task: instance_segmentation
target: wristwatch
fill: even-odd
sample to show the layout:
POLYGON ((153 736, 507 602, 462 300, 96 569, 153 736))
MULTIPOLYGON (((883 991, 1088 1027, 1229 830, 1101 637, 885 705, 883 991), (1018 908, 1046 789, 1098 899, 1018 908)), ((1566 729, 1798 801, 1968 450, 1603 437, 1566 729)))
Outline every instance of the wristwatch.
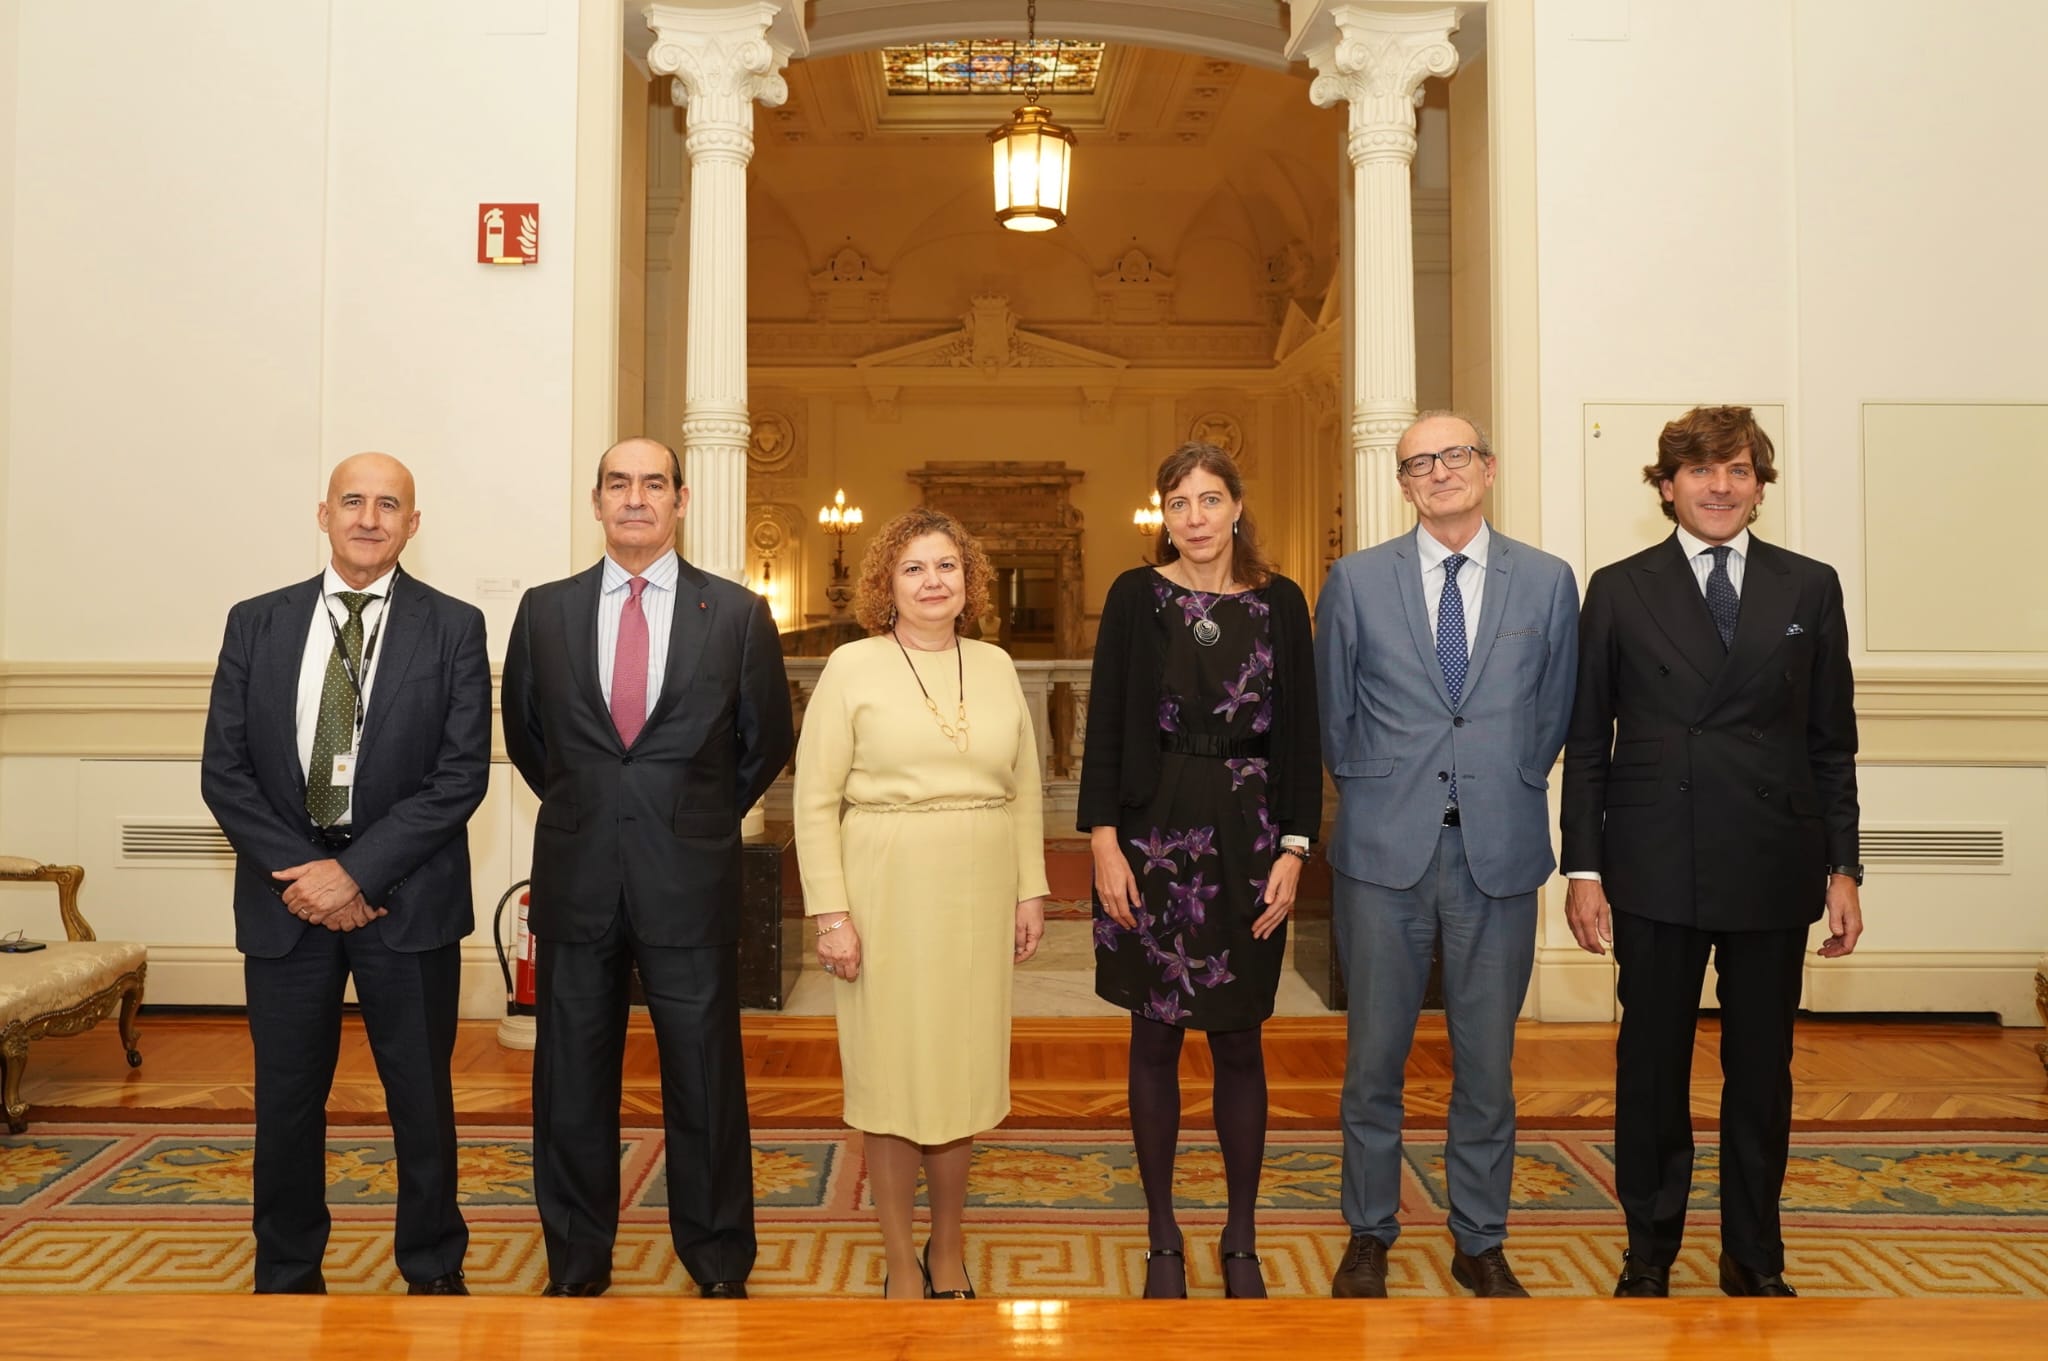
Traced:
POLYGON ((1864 877, 1864 866, 1860 864, 1838 864, 1829 866, 1829 875, 1839 875, 1850 877, 1859 888, 1863 885, 1864 877))

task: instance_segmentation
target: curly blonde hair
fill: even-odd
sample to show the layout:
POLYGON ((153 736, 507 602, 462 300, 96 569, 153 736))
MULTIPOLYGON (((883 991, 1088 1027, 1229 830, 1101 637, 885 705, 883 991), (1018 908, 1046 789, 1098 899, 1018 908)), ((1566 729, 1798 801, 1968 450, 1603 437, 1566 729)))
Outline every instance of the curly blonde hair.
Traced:
POLYGON ((983 548, 954 516, 932 507, 920 505, 889 520, 868 545, 855 578, 854 614, 858 623, 874 636, 890 631, 896 619, 892 576, 908 544, 925 535, 939 533, 951 539, 959 551, 964 579, 964 606, 955 620, 955 632, 964 632, 977 622, 988 607, 994 571, 983 548))

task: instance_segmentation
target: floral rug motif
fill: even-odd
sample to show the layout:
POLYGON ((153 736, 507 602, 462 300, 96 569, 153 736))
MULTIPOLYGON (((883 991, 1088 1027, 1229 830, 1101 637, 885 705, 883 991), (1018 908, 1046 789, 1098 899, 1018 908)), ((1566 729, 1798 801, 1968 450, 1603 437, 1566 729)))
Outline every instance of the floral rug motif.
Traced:
MULTIPOLYGON (((1805 1294, 1824 1297, 1990 1295, 2048 1298, 2048 1132, 1945 1130, 1796 1134, 1784 1197, 1789 1279, 1805 1294)), ((246 1126, 43 1125, 0 1141, 0 1291, 243 1291, 249 1287, 251 1136, 246 1126)), ((1111 1131, 1001 1131, 978 1145, 970 1181, 969 1266, 983 1295, 1069 1297, 1134 1294, 1142 1281, 1146 1226, 1134 1150, 1111 1131)), ((858 1137, 807 1130, 756 1130, 754 1168, 760 1255, 750 1286, 759 1294, 876 1293, 883 1267, 858 1137)), ((1509 1254, 1534 1294, 1606 1294, 1625 1242, 1613 1191, 1612 1138, 1602 1132, 1522 1129, 1517 1152, 1509 1254)), ((1334 1134, 1284 1130, 1270 1140, 1263 1179, 1260 1248, 1273 1294, 1323 1295, 1348 1237, 1340 1212, 1341 1140, 1334 1134)), ((472 1290, 534 1293, 546 1277, 532 1195, 530 1131, 512 1126, 464 1129, 460 1193, 473 1238, 466 1266, 472 1290)), ((334 1219, 325 1275, 337 1292, 402 1289, 389 1253, 397 1168, 387 1131, 334 1130, 327 1151, 328 1200, 334 1219)), ((631 1128, 621 1138, 622 1219, 613 1272, 618 1292, 672 1293, 687 1285, 668 1241, 661 1131, 631 1128)), ((1450 1278, 1441 1136, 1419 1132, 1405 1150, 1402 1238, 1389 1259, 1394 1295, 1462 1294, 1450 1278)), ((1215 1244, 1226 1204, 1221 1159, 1212 1137, 1185 1139, 1175 1180, 1195 1294, 1221 1290, 1215 1244)), ((1673 1272, 1674 1294, 1714 1294, 1718 1235, 1718 1149, 1700 1144, 1686 1245, 1673 1272)))

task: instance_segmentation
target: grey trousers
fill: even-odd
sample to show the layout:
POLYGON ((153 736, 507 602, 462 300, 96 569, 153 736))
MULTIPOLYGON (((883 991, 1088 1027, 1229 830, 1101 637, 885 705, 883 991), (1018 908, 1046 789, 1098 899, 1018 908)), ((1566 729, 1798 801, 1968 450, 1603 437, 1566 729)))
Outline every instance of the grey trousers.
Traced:
POLYGON ((1345 1144, 1341 1191, 1343 1212, 1351 1229, 1392 1244, 1399 1235, 1404 1075, 1438 934, 1442 940, 1445 1006, 1454 1064, 1445 1159, 1453 1240, 1464 1253, 1477 1254, 1504 1242, 1514 1169, 1515 1121, 1512 1064, 1516 1022, 1533 967, 1537 911, 1535 893, 1499 899, 1485 897, 1472 881, 1460 828, 1443 828, 1433 861, 1418 884, 1399 891, 1335 875, 1333 923, 1349 998, 1347 1066, 1341 1108, 1345 1144))

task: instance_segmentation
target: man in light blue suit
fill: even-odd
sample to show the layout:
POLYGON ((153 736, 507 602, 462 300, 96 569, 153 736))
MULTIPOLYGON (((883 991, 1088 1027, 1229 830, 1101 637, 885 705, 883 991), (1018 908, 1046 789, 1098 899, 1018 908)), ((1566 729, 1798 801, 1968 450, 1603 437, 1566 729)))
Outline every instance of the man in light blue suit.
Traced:
POLYGON ((1481 1296, 1525 1296, 1503 1252, 1514 1162, 1515 1110, 1511 1069, 1515 1024, 1533 967, 1538 890, 1555 870, 1546 789, 1568 727, 1576 672, 1578 594, 1567 563, 1491 530, 1482 506, 1495 474, 1493 453, 1474 423, 1454 413, 1430 412, 1408 427, 1397 447, 1397 477, 1420 522, 1416 530, 1338 561, 1319 598, 1316 637, 1324 755, 1339 790, 1340 806, 1328 853, 1334 874, 1333 922, 1349 997, 1342 1204, 1353 1237, 1331 1284, 1336 1297, 1385 1297, 1388 1250, 1399 1235, 1403 1075, 1436 943, 1441 938, 1445 1007, 1455 1067, 1446 1152, 1455 1279, 1481 1296))

